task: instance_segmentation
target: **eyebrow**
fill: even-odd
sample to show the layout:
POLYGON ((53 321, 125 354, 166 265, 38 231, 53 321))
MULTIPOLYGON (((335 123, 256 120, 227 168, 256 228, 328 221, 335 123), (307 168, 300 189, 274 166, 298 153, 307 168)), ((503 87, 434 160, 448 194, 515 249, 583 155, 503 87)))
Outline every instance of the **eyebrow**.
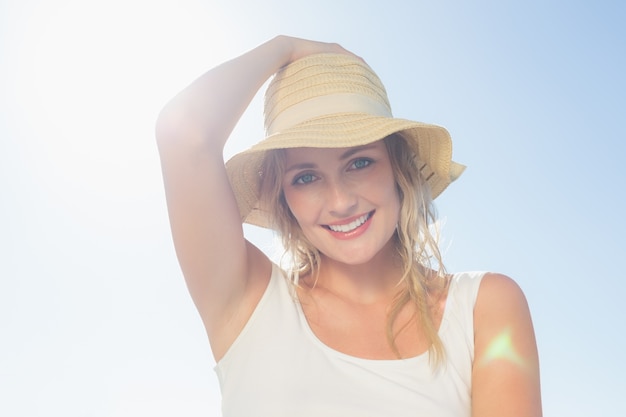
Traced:
MULTIPOLYGON (((339 160, 344 160, 361 151, 375 148, 377 144, 374 143, 365 145, 358 146, 348 149, 347 151, 340 155, 339 160)), ((317 167, 317 165, 313 163, 307 162, 295 164, 285 170, 285 173, 296 170, 313 169, 317 167)))
POLYGON ((291 171, 302 170, 309 169, 313 169, 317 167, 317 165, 312 163, 298 163, 300 164, 295 164, 291 166, 285 170, 285 174, 291 171))
POLYGON ((346 159, 359 152, 365 150, 376 148, 376 143, 372 143, 370 144, 354 147, 350 149, 349 149, 340 156, 340 160, 342 160, 346 159))

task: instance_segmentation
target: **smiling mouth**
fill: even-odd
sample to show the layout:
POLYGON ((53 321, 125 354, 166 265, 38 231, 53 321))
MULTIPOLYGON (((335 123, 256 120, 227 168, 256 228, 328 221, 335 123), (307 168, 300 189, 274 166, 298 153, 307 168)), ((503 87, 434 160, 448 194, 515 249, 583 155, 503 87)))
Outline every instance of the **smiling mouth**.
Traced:
POLYGON ((332 231, 336 232, 347 233, 351 232, 355 230, 362 225, 373 215, 374 211, 368 213, 363 215, 351 222, 346 224, 340 225, 325 225, 324 227, 332 231))

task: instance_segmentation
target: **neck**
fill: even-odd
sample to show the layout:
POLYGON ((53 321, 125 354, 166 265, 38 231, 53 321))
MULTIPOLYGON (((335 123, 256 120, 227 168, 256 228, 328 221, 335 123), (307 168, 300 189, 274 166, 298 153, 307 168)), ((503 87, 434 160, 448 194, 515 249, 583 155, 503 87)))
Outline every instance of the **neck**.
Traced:
POLYGON ((338 262, 322 254, 318 278, 315 281, 315 274, 307 279, 308 286, 321 290, 330 292, 338 296, 360 304, 369 304, 378 302, 382 300, 388 300, 396 295, 400 288, 399 283, 403 270, 402 263, 395 253, 392 241, 367 263, 355 265, 338 262))

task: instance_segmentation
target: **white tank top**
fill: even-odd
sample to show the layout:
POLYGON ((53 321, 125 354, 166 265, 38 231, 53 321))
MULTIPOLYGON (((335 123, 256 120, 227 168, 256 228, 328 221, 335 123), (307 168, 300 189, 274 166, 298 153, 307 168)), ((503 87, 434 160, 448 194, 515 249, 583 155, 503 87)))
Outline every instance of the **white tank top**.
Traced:
POLYGON ((393 360, 373 360, 354 357, 337 351, 322 343, 311 330, 293 289, 281 269, 274 264, 268 287, 245 327, 215 368, 221 387, 223 417, 344 417, 348 416, 371 417, 415 416, 466 417, 471 416, 471 376, 474 353, 473 310, 483 272, 460 273, 453 276, 439 333, 446 352, 445 363, 438 368, 430 367, 428 352, 413 358, 393 360))

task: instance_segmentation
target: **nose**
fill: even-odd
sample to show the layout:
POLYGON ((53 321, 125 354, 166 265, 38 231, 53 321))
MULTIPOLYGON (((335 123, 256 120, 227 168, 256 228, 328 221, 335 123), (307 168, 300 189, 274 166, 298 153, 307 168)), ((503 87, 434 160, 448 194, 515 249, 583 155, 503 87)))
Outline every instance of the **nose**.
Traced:
POLYGON ((327 182, 327 196, 326 201, 328 210, 333 216, 340 217, 346 217, 355 214, 357 207, 358 199, 356 191, 353 186, 340 180, 335 180, 327 182))

